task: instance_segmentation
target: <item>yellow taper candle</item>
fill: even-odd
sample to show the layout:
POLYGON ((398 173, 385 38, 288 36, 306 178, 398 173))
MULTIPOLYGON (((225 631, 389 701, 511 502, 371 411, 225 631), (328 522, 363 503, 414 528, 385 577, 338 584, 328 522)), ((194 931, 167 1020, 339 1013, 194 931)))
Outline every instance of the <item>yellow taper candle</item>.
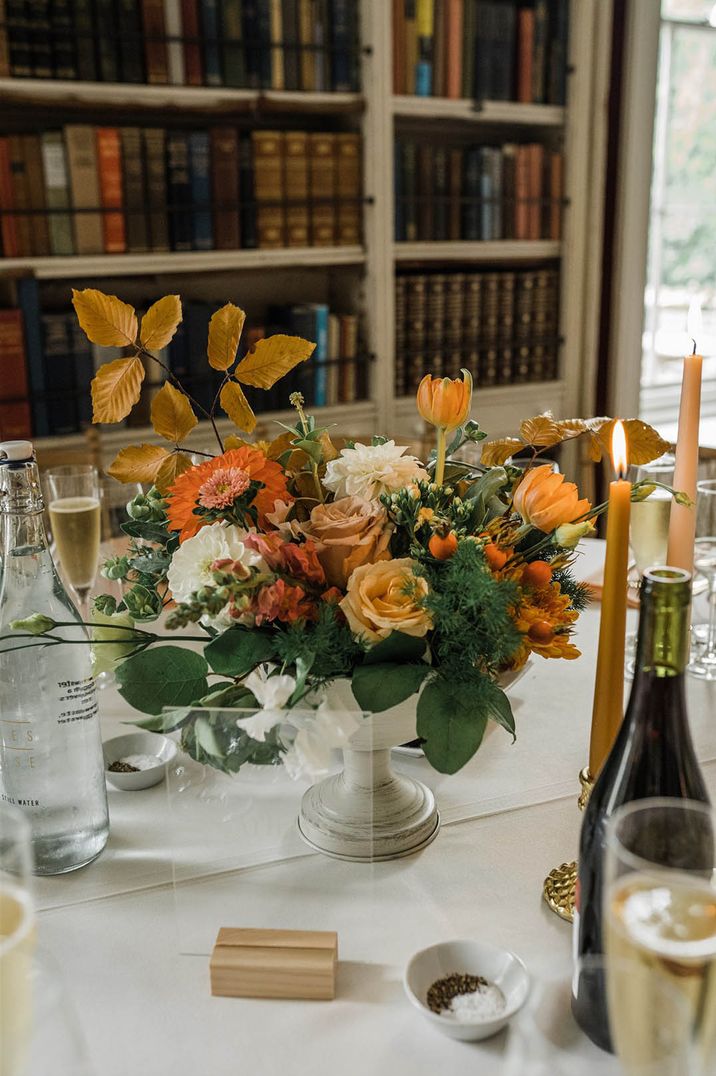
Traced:
POLYGON ((694 547, 696 523, 696 511, 695 507, 698 466, 699 432, 703 356, 696 354, 696 341, 701 332, 701 311, 699 301, 693 300, 689 308, 688 321, 688 334, 692 338, 694 353, 685 357, 683 371, 673 486, 675 490, 685 492, 694 503, 691 508, 672 501, 668 539, 667 564, 693 572, 694 547))
POLYGON ((621 421, 616 421, 612 437, 612 459, 617 478, 610 483, 608 507, 606 549, 598 651, 590 741, 589 768, 592 776, 596 778, 611 748, 623 716, 624 664, 627 600, 627 585, 631 483, 625 480, 628 464, 624 426, 621 421))

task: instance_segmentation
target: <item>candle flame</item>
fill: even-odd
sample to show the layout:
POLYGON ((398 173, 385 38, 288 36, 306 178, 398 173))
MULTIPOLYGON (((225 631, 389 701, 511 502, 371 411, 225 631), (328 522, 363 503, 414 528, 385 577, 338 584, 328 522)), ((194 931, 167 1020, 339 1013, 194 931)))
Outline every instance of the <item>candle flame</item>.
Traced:
POLYGON ((694 355, 696 353, 697 345, 697 340, 702 336, 702 317, 700 300, 695 296, 691 301, 688 312, 687 319, 687 333, 693 344, 694 355))
POLYGON ((618 479, 624 479, 627 473, 628 467, 627 444, 624 426, 622 420, 617 420, 614 425, 612 436, 612 462, 618 479))

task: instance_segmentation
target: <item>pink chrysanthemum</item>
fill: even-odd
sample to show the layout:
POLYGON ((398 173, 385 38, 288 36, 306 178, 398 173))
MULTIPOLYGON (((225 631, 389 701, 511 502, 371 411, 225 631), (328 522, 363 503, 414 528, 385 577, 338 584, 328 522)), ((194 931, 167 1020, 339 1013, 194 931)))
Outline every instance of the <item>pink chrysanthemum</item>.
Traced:
POLYGON ((216 470, 198 490, 198 504, 207 509, 220 509, 227 508, 233 505, 235 499, 243 494, 248 488, 250 484, 250 477, 246 471, 237 467, 230 467, 216 470))

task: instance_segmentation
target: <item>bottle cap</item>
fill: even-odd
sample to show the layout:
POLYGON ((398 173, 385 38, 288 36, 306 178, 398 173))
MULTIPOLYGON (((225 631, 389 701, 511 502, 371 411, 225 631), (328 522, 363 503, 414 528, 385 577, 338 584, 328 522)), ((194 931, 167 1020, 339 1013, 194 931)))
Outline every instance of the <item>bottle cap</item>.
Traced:
POLYGON ((10 441, 0 442, 0 463, 7 462, 19 462, 32 460, 34 455, 34 451, 32 442, 25 440, 16 440, 10 441))

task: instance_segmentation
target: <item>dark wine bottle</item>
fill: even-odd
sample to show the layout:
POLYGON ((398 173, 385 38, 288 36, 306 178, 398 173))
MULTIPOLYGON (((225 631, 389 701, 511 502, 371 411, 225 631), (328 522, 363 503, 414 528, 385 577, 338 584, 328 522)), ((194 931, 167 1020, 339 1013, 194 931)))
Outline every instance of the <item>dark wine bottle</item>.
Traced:
MULTIPOLYGON (((689 650, 689 622, 691 593, 689 573, 677 568, 654 567, 645 572, 641 589, 641 606, 635 674, 625 718, 595 784, 584 814, 580 840, 577 893, 574 923, 574 950, 576 959, 603 953, 603 878, 606 826, 611 813, 624 803, 651 797, 673 797, 710 803, 690 734, 685 699, 685 672, 689 650)), ((595 1044, 611 1051, 604 982, 601 975, 593 970, 574 977, 572 1007, 577 1022, 595 1044)), ((694 864, 672 862, 671 852, 654 849, 655 858, 666 865, 690 867, 694 864)))

